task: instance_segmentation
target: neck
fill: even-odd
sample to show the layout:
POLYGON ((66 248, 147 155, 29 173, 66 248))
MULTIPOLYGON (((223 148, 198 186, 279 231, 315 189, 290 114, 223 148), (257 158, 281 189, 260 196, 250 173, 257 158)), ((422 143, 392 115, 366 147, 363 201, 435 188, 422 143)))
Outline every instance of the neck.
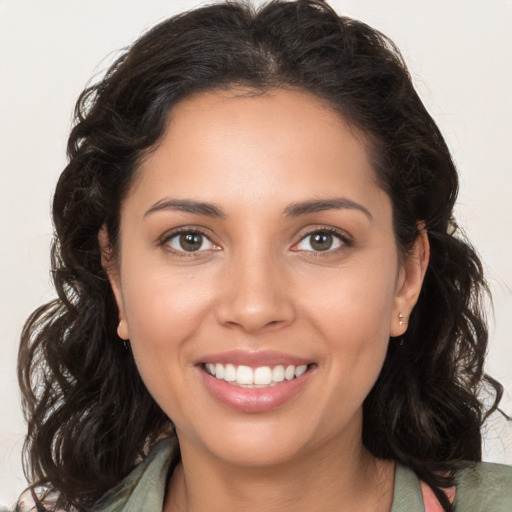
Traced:
POLYGON ((386 512, 390 510, 393 496, 394 466, 392 462, 375 459, 363 446, 361 441, 355 444, 353 440, 345 446, 323 446, 278 465, 253 467, 235 467, 180 440, 182 459, 170 481, 163 512, 223 512, 227 510, 243 510, 247 512, 292 512, 318 510, 326 511, 353 510, 364 512, 386 512))

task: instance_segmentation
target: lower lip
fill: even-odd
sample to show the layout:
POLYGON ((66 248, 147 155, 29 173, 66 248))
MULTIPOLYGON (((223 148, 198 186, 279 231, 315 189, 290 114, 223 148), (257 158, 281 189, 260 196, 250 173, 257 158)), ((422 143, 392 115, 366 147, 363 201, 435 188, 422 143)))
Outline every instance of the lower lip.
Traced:
POLYGON ((210 393, 221 403, 231 408, 242 412, 257 413, 268 411, 281 406, 289 401, 301 392, 309 378, 312 369, 309 369, 301 376, 288 381, 284 381, 273 386, 265 388, 246 388, 233 385, 210 375, 201 368, 199 370, 206 386, 210 393))

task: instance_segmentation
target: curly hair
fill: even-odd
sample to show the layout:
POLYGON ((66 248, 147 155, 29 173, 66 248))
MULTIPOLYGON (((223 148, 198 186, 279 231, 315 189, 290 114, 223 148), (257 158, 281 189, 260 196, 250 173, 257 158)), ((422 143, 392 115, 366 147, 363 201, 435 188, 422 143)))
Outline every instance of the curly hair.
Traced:
POLYGON ((73 507, 84 511, 130 472, 159 436, 173 435, 172 424, 142 384, 130 351, 124 348, 116 332, 118 311, 106 273, 102 267, 98 233, 105 225, 114 251, 119 237, 120 207, 141 161, 164 134, 168 111, 190 93, 241 86, 260 91, 278 87, 305 90, 324 100, 366 135, 378 181, 392 199, 395 237, 401 254, 408 254, 422 226, 427 230, 432 254, 422 290, 402 341, 391 343, 380 376, 363 405, 363 443, 375 457, 392 459, 413 469, 432 488, 446 511, 451 508, 443 489, 452 484, 454 472, 466 461, 481 460, 481 428, 486 412, 477 395, 486 378, 495 390, 495 411, 502 387, 482 372, 488 337, 481 299, 487 289, 477 254, 458 229, 452 215, 458 187, 457 174, 445 141, 416 93, 401 54, 388 38, 361 22, 338 15, 322 0, 273 1, 257 9, 235 1, 199 8, 165 20, 145 34, 111 66, 102 80, 83 91, 75 108, 76 121, 68 142, 69 162, 58 182, 53 203, 55 234, 52 250, 52 274, 58 298, 33 312, 22 332, 18 370, 28 431, 25 447, 25 466, 33 494, 42 486, 53 499, 36 497, 39 506, 73 507))

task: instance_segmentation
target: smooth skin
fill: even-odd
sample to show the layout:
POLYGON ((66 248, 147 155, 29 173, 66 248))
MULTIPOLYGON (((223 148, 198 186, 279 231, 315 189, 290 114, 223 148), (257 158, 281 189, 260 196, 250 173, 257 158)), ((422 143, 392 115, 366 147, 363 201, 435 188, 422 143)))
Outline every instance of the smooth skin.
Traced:
MULTIPOLYGON (((276 89, 260 95, 241 90, 209 92, 193 95, 177 104, 170 112, 167 131, 153 152, 145 159, 122 206, 120 244, 117 261, 105 260, 120 312, 119 336, 130 340, 136 364, 149 392, 175 424, 183 458, 171 479, 164 506, 165 512, 216 511, 390 511, 393 491, 394 463, 376 460, 362 445, 362 403, 379 375, 390 339, 405 333, 408 317, 417 300, 430 254, 426 235, 422 230, 410 255, 399 255, 393 229, 391 199, 377 184, 363 135, 313 95, 303 91, 276 89), (246 413, 223 405, 205 388, 200 362, 203 357, 234 350, 249 352, 273 350, 311 361, 305 386, 282 406, 259 413, 246 413)), ((105 249, 109 243, 103 230, 99 238, 105 249)))

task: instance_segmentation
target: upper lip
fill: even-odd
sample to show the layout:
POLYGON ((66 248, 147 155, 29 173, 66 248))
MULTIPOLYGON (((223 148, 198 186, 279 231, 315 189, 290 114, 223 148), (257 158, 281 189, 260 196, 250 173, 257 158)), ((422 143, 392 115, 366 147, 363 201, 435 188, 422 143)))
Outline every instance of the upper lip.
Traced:
POLYGON ((264 366, 276 366, 281 365, 286 366, 290 365, 297 366, 311 364, 313 361, 300 357, 272 350, 267 350, 251 351, 239 349, 212 354, 201 357, 196 364, 233 364, 234 366, 243 365, 254 368, 264 366))

